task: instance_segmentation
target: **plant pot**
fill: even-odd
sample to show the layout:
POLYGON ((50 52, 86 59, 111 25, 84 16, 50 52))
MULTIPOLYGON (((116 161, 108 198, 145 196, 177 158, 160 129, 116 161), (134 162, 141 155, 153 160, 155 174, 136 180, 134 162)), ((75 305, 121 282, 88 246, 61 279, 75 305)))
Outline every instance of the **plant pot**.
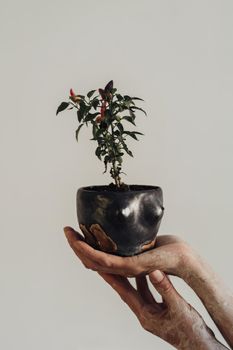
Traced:
POLYGON ((129 185, 127 191, 113 191, 107 186, 91 186, 79 188, 77 192, 77 215, 80 227, 85 237, 86 242, 95 248, 113 254, 123 256, 132 256, 143 252, 154 247, 157 234, 164 211, 162 190, 159 186, 139 185, 129 185))

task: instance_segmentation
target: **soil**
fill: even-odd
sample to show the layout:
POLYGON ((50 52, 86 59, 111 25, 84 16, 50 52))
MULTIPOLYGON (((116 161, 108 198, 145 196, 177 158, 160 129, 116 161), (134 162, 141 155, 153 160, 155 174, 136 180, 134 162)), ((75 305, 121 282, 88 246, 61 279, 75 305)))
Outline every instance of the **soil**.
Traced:
POLYGON ((154 186, 144 185, 129 185, 122 183, 120 188, 115 185, 114 183, 110 183, 109 185, 105 185, 101 186, 100 185, 96 186, 90 186, 85 189, 89 189, 93 191, 105 191, 110 192, 108 191, 115 192, 121 192, 132 191, 136 191, 147 190, 151 188, 154 188, 154 186))
POLYGON ((122 183, 119 188, 118 186, 117 188, 116 184, 112 183, 110 183, 106 189, 106 190, 116 192, 123 192, 128 191, 130 190, 130 186, 126 184, 122 183))

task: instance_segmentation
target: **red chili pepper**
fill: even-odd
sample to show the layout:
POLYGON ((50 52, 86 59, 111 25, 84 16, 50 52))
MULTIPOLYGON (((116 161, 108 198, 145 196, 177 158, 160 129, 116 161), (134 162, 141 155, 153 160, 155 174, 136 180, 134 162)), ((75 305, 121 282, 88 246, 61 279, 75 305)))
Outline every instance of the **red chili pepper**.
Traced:
POLYGON ((70 99, 75 103, 79 103, 81 99, 79 95, 76 95, 73 90, 74 89, 70 89, 70 99))
POLYGON ((98 115, 96 119, 96 122, 99 123, 103 120, 102 119, 101 115, 98 115))
POLYGON ((101 117, 104 118, 104 116, 106 109, 106 102, 105 99, 102 103, 102 105, 100 111, 101 117))
POLYGON ((75 94, 72 88, 70 90, 70 96, 75 96, 75 94))

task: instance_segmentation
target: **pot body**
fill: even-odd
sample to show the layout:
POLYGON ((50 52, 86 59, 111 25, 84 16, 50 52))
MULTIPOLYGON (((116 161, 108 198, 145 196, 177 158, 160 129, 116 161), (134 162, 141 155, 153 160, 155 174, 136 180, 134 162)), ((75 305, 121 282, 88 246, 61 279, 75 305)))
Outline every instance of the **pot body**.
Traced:
POLYGON ((154 247, 157 234, 164 211, 162 190, 159 186, 139 185, 129 185, 130 190, 121 192, 108 190, 108 186, 91 186, 79 188, 77 192, 77 215, 80 227, 85 237, 86 242, 95 248, 113 254, 123 256, 130 256, 138 254, 154 247))

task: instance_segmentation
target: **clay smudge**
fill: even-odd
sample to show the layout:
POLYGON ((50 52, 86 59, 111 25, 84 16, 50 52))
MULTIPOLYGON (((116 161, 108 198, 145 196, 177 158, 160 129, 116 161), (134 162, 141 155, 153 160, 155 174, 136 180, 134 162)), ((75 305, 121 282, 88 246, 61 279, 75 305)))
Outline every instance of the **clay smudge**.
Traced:
POLYGON ((140 251, 143 252, 154 247, 155 245, 156 237, 155 239, 141 246, 141 247, 140 251))
POLYGON ((100 249, 105 252, 113 252, 117 251, 117 246, 115 242, 106 234, 99 224, 92 224, 90 228, 91 233, 95 236, 97 242, 100 249))
POLYGON ((98 246, 95 236, 87 229, 85 225, 81 224, 79 226, 84 235, 86 242, 93 247, 97 248, 96 247, 98 246))

